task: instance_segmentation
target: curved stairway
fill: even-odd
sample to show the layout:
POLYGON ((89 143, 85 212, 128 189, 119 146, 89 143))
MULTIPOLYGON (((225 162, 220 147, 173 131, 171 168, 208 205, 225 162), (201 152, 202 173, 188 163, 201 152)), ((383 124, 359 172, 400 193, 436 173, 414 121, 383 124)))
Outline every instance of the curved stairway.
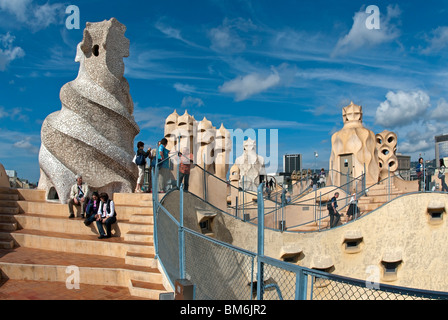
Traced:
MULTIPOLYGON (((392 183, 389 185, 385 183, 383 184, 377 184, 368 188, 366 194, 358 199, 358 204, 361 214, 364 215, 378 208, 387 202, 388 202, 405 193, 399 189, 392 183)), ((319 221, 315 221, 296 227, 287 229, 288 231, 307 232, 313 232, 329 228, 330 220, 326 206, 322 206, 321 208, 317 208, 317 216, 322 216, 323 218, 319 221)), ((345 223, 347 218, 346 213, 349 207, 347 206, 339 212, 345 215, 340 218, 340 224, 345 223)))
POLYGON ((69 266, 75 266, 79 272, 79 285, 108 285, 128 288, 131 295, 137 298, 158 299, 160 294, 166 292, 163 277, 157 267, 157 261, 154 257, 152 194, 114 194, 113 198, 115 202, 118 222, 113 225, 112 238, 99 240, 95 223, 85 227, 82 218, 68 219, 68 209, 67 205, 45 200, 45 191, 35 190, 0 188, 0 269, 3 278, 14 280, 25 280, 67 282, 70 277, 69 266))

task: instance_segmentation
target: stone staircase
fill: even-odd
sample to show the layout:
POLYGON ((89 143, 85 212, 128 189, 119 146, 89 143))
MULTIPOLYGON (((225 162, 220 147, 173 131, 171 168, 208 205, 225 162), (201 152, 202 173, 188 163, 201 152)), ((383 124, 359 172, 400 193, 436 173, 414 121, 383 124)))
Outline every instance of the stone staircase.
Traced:
POLYGON ((164 285, 166 283, 158 267, 154 248, 153 227, 152 194, 114 194, 113 199, 115 203, 118 222, 112 226, 112 238, 99 240, 95 222, 85 227, 82 218, 68 219, 68 209, 67 205, 45 200, 45 191, 35 190, 0 188, 0 270, 7 278, 19 280, 23 279, 45 281, 66 281, 67 274, 61 271, 72 265, 78 266, 80 271, 80 284, 105 284, 122 287, 128 287, 132 296, 149 299, 158 299, 160 294, 167 292, 164 285), (12 257, 23 255, 16 263, 12 257), (28 258, 22 257, 30 252, 34 255, 28 258))
POLYGON ((16 214, 19 214, 19 208, 17 202, 19 198, 17 193, 15 193, 12 189, 6 188, 0 188, 0 249, 12 249, 14 246, 14 241, 8 237, 2 235, 5 233, 11 232, 17 230, 17 222, 14 218, 16 214))
MULTIPOLYGON (((403 194, 405 192, 400 191, 392 182, 391 185, 383 184, 379 184, 369 187, 366 195, 358 199, 358 205, 362 216, 363 215, 376 209, 383 205, 385 203, 403 194)), ((287 229, 288 231, 309 232, 319 231, 320 230, 329 228, 330 222, 330 218, 328 215, 328 211, 324 205, 321 209, 321 216, 325 217, 319 221, 315 221, 296 227, 287 229)), ((348 206, 340 211, 345 215, 341 217, 340 224, 345 223, 347 218, 346 214, 348 206)), ((319 217, 319 212, 317 214, 319 217)))

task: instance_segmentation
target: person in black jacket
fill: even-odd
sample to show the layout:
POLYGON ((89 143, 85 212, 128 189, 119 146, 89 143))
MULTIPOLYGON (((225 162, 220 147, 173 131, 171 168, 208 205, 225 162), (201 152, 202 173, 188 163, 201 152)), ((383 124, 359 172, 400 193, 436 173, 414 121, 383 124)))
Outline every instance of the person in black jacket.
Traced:
POLYGON ((101 200, 98 211, 96 223, 100 236, 97 238, 101 239, 106 238, 111 238, 111 229, 112 225, 117 221, 116 217, 115 206, 113 200, 110 200, 107 193, 100 193, 100 200, 101 200), (106 227, 106 233, 104 232, 103 223, 106 227))
POLYGON ((145 153, 144 148, 144 143, 140 140, 137 144, 136 163, 138 167, 138 178, 135 193, 139 193, 143 192, 142 187, 144 179, 144 175, 146 163, 146 158, 150 158, 151 160, 151 148, 149 148, 145 153))
POLYGON ((339 197, 339 193, 337 191, 331 199, 330 202, 331 205, 328 207, 330 219, 330 228, 332 228, 338 225, 341 216, 337 210, 338 205, 337 202, 337 198, 339 197))

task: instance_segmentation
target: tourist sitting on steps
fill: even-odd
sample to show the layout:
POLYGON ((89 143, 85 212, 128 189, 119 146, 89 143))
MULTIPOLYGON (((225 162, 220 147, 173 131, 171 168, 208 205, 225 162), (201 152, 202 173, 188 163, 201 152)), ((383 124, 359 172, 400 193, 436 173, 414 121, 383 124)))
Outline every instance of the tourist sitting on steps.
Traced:
POLYGON ((86 218, 84 222, 85 225, 88 226, 94 221, 97 219, 98 215, 98 208, 99 210, 100 201, 98 192, 93 192, 91 198, 88 202, 88 203, 86 207, 86 218))
POLYGON ((75 205, 81 207, 81 217, 84 217, 85 208, 88 200, 89 192, 89 186, 85 183, 83 182, 82 177, 81 175, 77 175, 76 178, 77 183, 72 186, 70 193, 70 199, 68 203, 69 210, 70 216, 69 214, 69 218, 75 218, 73 206, 75 205))
POLYGON ((117 221, 116 216, 115 208, 113 200, 110 200, 107 193, 100 193, 100 202, 96 222, 99 233, 100 234, 99 239, 107 238, 111 238, 111 229, 112 225, 117 221), (103 223, 106 227, 106 233, 104 232, 103 223))

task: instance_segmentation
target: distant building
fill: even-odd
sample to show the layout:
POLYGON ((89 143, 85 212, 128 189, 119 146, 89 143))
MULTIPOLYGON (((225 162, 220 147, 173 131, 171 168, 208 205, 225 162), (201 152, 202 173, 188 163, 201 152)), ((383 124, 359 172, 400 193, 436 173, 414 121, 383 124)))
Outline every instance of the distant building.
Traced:
POLYGON ((8 177, 13 178, 17 178, 17 171, 13 170, 5 170, 6 173, 8 177))
POLYGON ((18 178, 17 171, 13 170, 5 170, 6 173, 9 178, 10 188, 32 189, 37 187, 34 183, 30 183, 27 179, 24 179, 18 178))
POLYGON ((411 180, 411 156, 403 155, 397 152, 396 156, 398 161, 398 166, 397 171, 400 176, 405 180, 411 180))
POLYGON ((302 170, 302 155, 300 154, 292 154, 288 155, 288 154, 283 156, 283 172, 287 175, 291 175, 291 173, 295 171, 297 172, 301 172, 302 170))
POLYGON ((439 164, 439 159, 448 157, 448 134, 443 134, 445 135, 435 136, 435 155, 436 165, 438 168, 439 164))

